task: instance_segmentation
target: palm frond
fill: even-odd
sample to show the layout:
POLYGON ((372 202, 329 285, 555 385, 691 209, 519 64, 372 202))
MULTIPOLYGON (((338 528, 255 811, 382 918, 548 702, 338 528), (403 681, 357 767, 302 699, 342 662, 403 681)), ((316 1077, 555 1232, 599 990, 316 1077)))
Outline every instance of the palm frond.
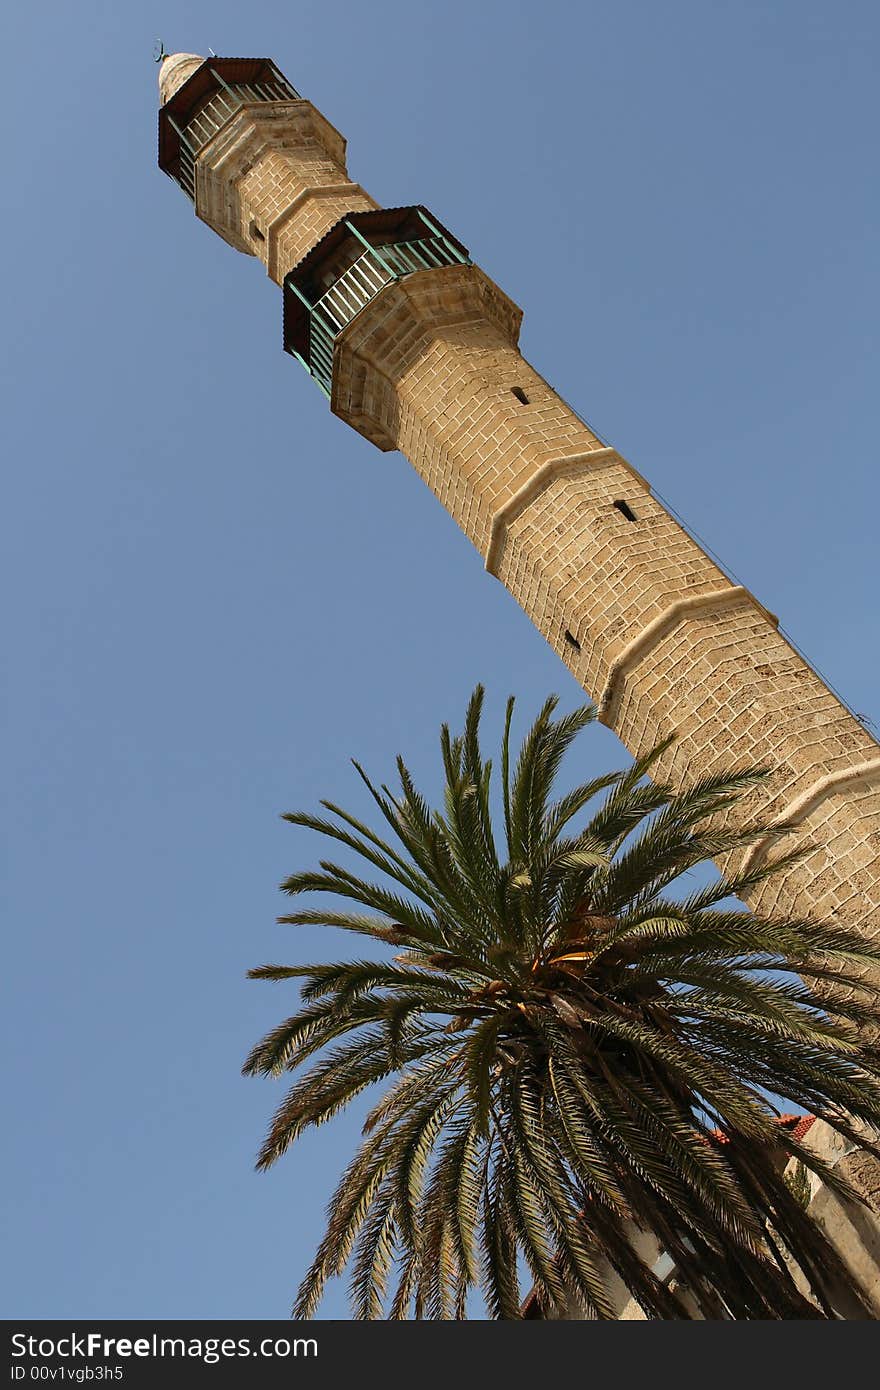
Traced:
POLYGON ((492 1318, 520 1317, 519 1267, 527 1268, 545 1316, 615 1318, 623 1289, 651 1317, 834 1317, 835 1291, 853 1284, 822 1231, 785 1186, 783 1165, 793 1158, 843 1203, 861 1200, 844 1173, 778 1124, 780 1104, 809 1112, 880 1159, 879 943, 835 922, 761 914, 736 905, 800 858, 785 849, 690 892, 677 893, 680 876, 715 856, 742 864, 741 852, 769 833, 783 844, 787 826, 763 826, 753 811, 766 770, 745 768, 702 775, 680 792, 650 780, 669 739, 624 770, 581 779, 561 797, 554 790, 563 759, 596 714, 591 705, 560 715, 556 698, 547 699, 513 759, 511 743, 514 700, 507 703, 500 755, 501 834, 492 823, 492 764, 480 748, 484 690, 476 687, 459 733, 441 729, 442 805, 432 808, 401 756, 397 761, 398 790, 376 785, 354 764, 385 824, 382 834, 333 802, 322 803, 328 816, 291 812, 285 819, 345 847, 369 877, 325 859, 284 879, 284 893, 328 898, 278 919, 286 924, 340 928, 377 943, 377 958, 255 967, 250 977, 299 984, 300 1006, 252 1049, 243 1069, 250 1075, 296 1074, 259 1153, 258 1167, 270 1167, 307 1129, 330 1121, 361 1095, 371 1098, 362 1141, 329 1203, 325 1234, 296 1297, 295 1316, 313 1317, 328 1279, 348 1269, 356 1318, 462 1318, 478 1285, 492 1318), (676 1262, 678 1292, 658 1279, 644 1250, 664 1251, 676 1262))

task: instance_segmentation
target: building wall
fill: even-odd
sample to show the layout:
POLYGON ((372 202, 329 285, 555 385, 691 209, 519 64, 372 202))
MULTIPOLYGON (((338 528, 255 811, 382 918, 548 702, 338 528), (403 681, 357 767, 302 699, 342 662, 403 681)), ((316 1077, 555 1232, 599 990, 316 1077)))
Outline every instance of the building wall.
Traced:
MULTIPOLYGON (((807 1212, 818 1223, 858 1285, 874 1318, 880 1317, 880 1162, 837 1134, 827 1123, 805 1117, 802 1143, 850 1181, 864 1199, 864 1203, 842 1199, 814 1174, 808 1172, 809 1192, 807 1212)), ((678 1276, 673 1260, 667 1256, 654 1236, 630 1224, 629 1242, 641 1260, 681 1298, 694 1320, 704 1320, 704 1313, 678 1276)), ((618 1320, 646 1320, 646 1314, 610 1265, 605 1264, 602 1275, 618 1320)), ((839 1320, 864 1319, 865 1314, 842 1281, 829 1290, 830 1301, 839 1320)), ((573 1299, 566 1312, 566 1320, 585 1319, 584 1309, 573 1299)), ((523 1309, 527 1317, 541 1316, 533 1293, 523 1309)), ((809 1297, 809 1286, 799 1271, 792 1267, 798 1287, 809 1297)), ((798 1160, 791 1159, 783 1171, 794 1174, 798 1160)), ((725 1317, 723 1308, 719 1307, 718 1318, 725 1317)))
MULTIPOLYGON (((809 1173, 810 1198, 807 1210, 821 1227, 850 1272, 865 1292, 874 1317, 880 1317, 880 1161, 839 1135, 825 1122, 816 1120, 805 1137, 804 1143, 844 1176, 862 1196, 864 1204, 843 1200, 814 1175, 809 1173)), ((849 1316, 849 1302, 845 1293, 841 1290, 838 1296, 842 1317, 849 1316)), ((792 1172, 795 1165, 792 1159, 786 1171, 792 1172)))

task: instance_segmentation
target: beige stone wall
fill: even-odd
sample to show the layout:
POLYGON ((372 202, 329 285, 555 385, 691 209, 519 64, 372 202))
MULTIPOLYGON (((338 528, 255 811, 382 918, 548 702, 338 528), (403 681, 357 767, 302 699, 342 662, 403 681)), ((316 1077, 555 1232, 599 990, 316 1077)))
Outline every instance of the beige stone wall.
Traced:
MULTIPOLYGON (((415 274, 388 286, 340 335, 335 350, 332 408, 380 448, 400 448, 600 708, 602 717, 635 755, 673 731, 678 737, 659 771, 680 786, 709 769, 763 763, 774 775, 741 813, 797 822, 785 842, 809 847, 805 860, 750 899, 764 910, 837 917, 874 936, 880 904, 880 748, 780 636, 775 621, 748 592, 734 585, 651 495, 647 484, 614 450, 604 447, 516 349, 521 312, 477 267, 453 266, 415 274), (636 518, 629 521, 614 502, 626 503, 636 518)), ((260 258, 278 283, 342 215, 377 205, 346 173, 344 139, 308 101, 250 105, 232 117, 196 160, 196 212, 233 245, 260 258)), ((185 55, 162 66, 168 90, 195 61, 185 55)))
MULTIPOLYGON (((864 1204, 842 1200, 814 1175, 810 1174, 811 1197, 807 1208, 811 1216, 823 1230, 845 1265, 863 1290, 874 1318, 880 1317, 880 1163, 871 1155, 857 1148, 822 1121, 815 1121, 802 1142, 843 1175, 864 1198, 864 1204)), ((852 1309, 852 1299, 842 1288, 837 1295, 837 1306, 841 1317, 862 1316, 852 1309)), ((787 1171, 795 1167, 792 1160, 787 1171)))
MULTIPOLYGON (((807 1209, 813 1220, 819 1225, 862 1291, 873 1318, 880 1317, 880 1161, 856 1147, 821 1120, 812 1123, 802 1141, 805 1148, 814 1152, 833 1168, 838 1169, 865 1199, 864 1203, 840 1199, 817 1175, 809 1174, 810 1194, 807 1209)), ((679 1295, 695 1320, 702 1320, 705 1315, 654 1237, 631 1223, 627 1231, 629 1242, 643 1263, 679 1295)), ((602 1260, 598 1268, 618 1320, 646 1320, 645 1312, 607 1262, 602 1260)), ((827 1291, 836 1316, 842 1320, 865 1319, 865 1313, 843 1281, 831 1285, 827 1291)), ((582 1305, 573 1298, 565 1314, 567 1319, 576 1320, 586 1318, 582 1305)), ((806 1296, 811 1297, 810 1287, 799 1270, 789 1262, 797 1284, 806 1296)), ((797 1160, 789 1160, 785 1172, 794 1172, 797 1160)), ((719 1307, 718 1317, 724 1317, 724 1311, 719 1307)))
MULTIPOLYGON (((657 772, 679 786, 707 771, 760 764, 774 769, 771 779, 743 805, 743 816, 798 822, 783 843, 809 845, 808 857, 750 897, 763 910, 836 917, 875 935, 880 904, 880 748, 780 635, 775 620, 747 590, 733 584, 653 497, 641 477, 613 449, 605 448, 516 350, 517 313, 476 267, 453 267, 414 275, 383 292, 343 333, 336 348, 334 410, 371 438, 379 432, 400 448, 600 708, 602 717, 635 755, 672 733, 677 737, 657 772), (636 519, 629 520, 614 504, 623 501, 636 519)), ((761 844, 750 858, 755 861, 771 847, 761 844)))
POLYGON ((345 164, 345 141, 310 102, 300 101, 256 103, 242 107, 200 152, 195 161, 197 214, 236 248, 259 258, 278 285, 289 270, 348 212, 376 209, 377 203, 349 178, 345 164))

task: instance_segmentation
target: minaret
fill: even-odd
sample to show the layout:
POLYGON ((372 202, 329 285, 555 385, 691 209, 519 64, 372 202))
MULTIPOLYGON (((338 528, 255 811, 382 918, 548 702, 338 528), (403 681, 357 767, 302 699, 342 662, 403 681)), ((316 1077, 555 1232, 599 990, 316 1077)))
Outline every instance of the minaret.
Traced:
MULTIPOLYGON (((748 815, 791 824, 779 847, 807 846, 805 858, 749 896, 759 910, 838 918, 872 934, 880 905, 880 747, 779 633, 776 620, 747 589, 732 582, 655 499, 649 485, 619 453, 601 442, 517 351, 521 311, 469 257, 463 244, 425 207, 382 209, 346 172, 344 140, 317 110, 295 91, 270 60, 176 55, 164 58, 160 72, 159 163, 194 203, 196 214, 236 249, 258 257, 283 290, 284 344, 329 398, 331 410, 381 450, 401 449, 592 698, 598 701, 601 718, 637 756, 671 733, 678 735, 657 772, 677 786, 722 767, 768 764, 774 773, 748 803, 748 815)), ((753 863, 770 849, 764 842, 749 854, 753 863)))

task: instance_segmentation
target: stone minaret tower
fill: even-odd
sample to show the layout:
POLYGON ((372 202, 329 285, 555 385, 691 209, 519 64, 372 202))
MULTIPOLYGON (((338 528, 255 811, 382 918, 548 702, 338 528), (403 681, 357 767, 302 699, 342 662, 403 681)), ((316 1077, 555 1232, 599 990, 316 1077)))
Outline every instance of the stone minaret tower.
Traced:
MULTIPOLYGON (((612 448, 604 446, 516 349, 522 311, 470 260, 463 244, 424 207, 383 209, 347 174, 344 139, 284 78, 270 60, 166 56, 160 70, 159 163, 193 202, 196 214, 236 249, 259 258, 283 291, 285 344, 329 399, 331 410, 382 451, 401 449, 600 708, 600 717, 636 755, 672 732, 678 735, 659 772, 676 784, 721 767, 761 763, 775 769, 749 811, 792 824, 781 845, 808 845, 807 857, 749 898, 761 910, 837 917, 872 933, 880 901, 880 748, 777 631, 777 621, 746 588, 733 584, 653 497, 648 483, 612 448)), ((750 853, 754 863, 770 848, 765 842, 750 853)))

